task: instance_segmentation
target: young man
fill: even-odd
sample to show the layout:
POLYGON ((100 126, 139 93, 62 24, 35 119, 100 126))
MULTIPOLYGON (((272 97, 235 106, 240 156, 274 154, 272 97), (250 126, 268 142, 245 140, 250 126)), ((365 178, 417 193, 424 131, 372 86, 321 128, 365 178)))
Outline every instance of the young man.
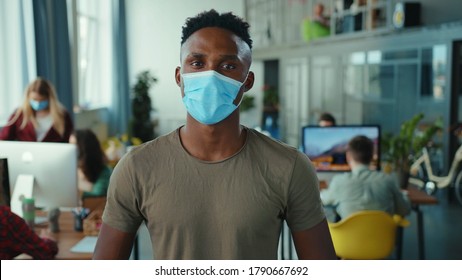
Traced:
POLYGON ((188 19, 183 29, 180 58, 182 67, 177 67, 175 76, 188 112, 186 124, 168 135, 160 137, 133 150, 119 162, 112 176, 101 230, 94 255, 94 259, 128 259, 138 227, 144 220, 150 232, 155 258, 160 259, 276 259, 280 231, 284 219, 290 225, 299 259, 335 259, 335 254, 319 196, 316 174, 308 158, 295 149, 275 141, 253 130, 240 125, 238 107, 244 93, 253 87, 254 75, 250 70, 252 42, 248 33, 248 24, 230 13, 220 14, 213 10, 188 19))
POLYGON ((321 198, 324 204, 336 206, 336 213, 343 219, 358 211, 367 210, 381 210, 393 214, 398 214, 404 216, 410 213, 410 204, 406 197, 400 190, 396 182, 388 175, 378 171, 369 170, 368 166, 372 160, 373 150, 373 142, 365 136, 355 136, 348 144, 348 149, 346 155, 347 161, 353 172, 334 176, 328 188, 321 191, 321 198))

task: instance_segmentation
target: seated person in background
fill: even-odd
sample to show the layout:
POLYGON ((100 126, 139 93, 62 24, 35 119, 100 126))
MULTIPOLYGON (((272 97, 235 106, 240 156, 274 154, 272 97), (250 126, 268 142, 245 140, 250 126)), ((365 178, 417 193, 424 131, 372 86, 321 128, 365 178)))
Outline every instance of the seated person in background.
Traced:
POLYGON ((25 97, 22 106, 15 111, 10 117, 6 125, 0 132, 0 140, 4 140, 42 142, 63 142, 67 143, 73 130, 73 124, 69 114, 64 107, 59 101, 52 83, 42 78, 38 78, 30 83, 25 92, 25 97))
POLYGON ((82 194, 81 198, 92 197, 106 196, 109 184, 109 180, 112 172, 112 170, 107 164, 107 160, 99 141, 95 134, 89 129, 82 129, 80 130, 76 130, 74 134, 71 135, 69 142, 77 145, 78 149, 78 187, 82 194))
POLYGON ((26 254, 35 259, 53 259, 58 252, 57 244, 48 234, 46 230, 42 230, 41 236, 37 235, 34 230, 29 227, 24 220, 12 212, 11 212, 10 208, 4 205, 0 205, 0 259, 5 260, 12 259, 21 254, 26 254))
POLYGON ((335 117, 331 114, 327 112, 325 112, 321 114, 320 117, 318 121, 318 125, 322 127, 336 126, 336 121, 335 117))
POLYGON ((392 215, 397 214, 404 216, 410 213, 410 204, 406 196, 400 191, 397 183, 391 176, 381 172, 370 170, 368 167, 372 159, 373 151, 373 142, 365 136, 357 136, 349 141, 348 148, 346 153, 347 161, 352 170, 352 172, 334 176, 331 181, 328 188, 321 191, 321 199, 324 205, 329 205, 336 206, 336 213, 343 219, 358 211, 367 210, 379 210, 387 212, 392 215))
POLYGON ((320 3, 318 3, 314 6, 313 21, 316 22, 317 22, 328 29, 330 25, 329 21, 329 18, 324 15, 324 5, 320 3))

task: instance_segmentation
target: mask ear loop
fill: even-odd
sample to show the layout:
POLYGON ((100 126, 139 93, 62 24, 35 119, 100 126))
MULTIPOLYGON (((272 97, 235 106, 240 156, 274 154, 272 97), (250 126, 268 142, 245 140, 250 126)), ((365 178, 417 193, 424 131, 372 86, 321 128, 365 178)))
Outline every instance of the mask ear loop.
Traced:
MULTIPOLYGON (((247 74, 241 86, 241 87, 244 86, 245 83, 249 75, 250 71, 250 69, 247 73, 247 74)), ((241 103, 243 100, 245 92, 243 92, 242 96, 239 102, 236 106, 237 107, 239 107, 241 103)))

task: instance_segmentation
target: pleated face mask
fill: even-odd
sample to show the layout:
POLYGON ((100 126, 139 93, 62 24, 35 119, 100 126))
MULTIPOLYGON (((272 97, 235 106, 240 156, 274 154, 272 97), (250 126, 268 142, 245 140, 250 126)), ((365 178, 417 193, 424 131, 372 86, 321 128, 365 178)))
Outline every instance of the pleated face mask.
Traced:
POLYGON ((237 96, 243 83, 218 73, 218 72, 212 70, 208 71, 181 74, 182 76, 184 87, 184 93, 183 102, 188 112, 194 119, 203 124, 210 125, 220 122, 229 116, 239 105, 234 105, 233 103, 237 96))
POLYGON ((31 107, 34 111, 39 111, 47 109, 49 105, 49 101, 48 100, 38 101, 31 99, 30 98, 29 103, 31 107))

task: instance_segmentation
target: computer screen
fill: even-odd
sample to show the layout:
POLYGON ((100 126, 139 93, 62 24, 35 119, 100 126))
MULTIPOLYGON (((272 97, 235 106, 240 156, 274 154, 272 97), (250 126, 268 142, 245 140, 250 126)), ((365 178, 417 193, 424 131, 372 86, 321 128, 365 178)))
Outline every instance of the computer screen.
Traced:
POLYGON ((37 207, 51 208, 58 207, 73 207, 78 206, 77 173, 77 145, 66 143, 55 143, 12 141, 0 141, 0 158, 6 158, 8 163, 9 178, 11 189, 11 207, 14 212, 13 206, 18 204, 15 197, 15 188, 23 187, 25 181, 28 184, 33 183, 32 194, 37 207), (18 183, 18 178, 22 178, 22 180, 18 183))
POLYGON ((375 170, 380 170, 380 127, 377 125, 346 125, 344 126, 333 126, 329 127, 311 126, 306 126, 302 128, 302 150, 310 159, 318 172, 346 172, 351 171, 346 160, 346 151, 348 142, 354 137, 360 135, 366 136, 372 140, 374 144, 374 151, 370 169, 375 170))

